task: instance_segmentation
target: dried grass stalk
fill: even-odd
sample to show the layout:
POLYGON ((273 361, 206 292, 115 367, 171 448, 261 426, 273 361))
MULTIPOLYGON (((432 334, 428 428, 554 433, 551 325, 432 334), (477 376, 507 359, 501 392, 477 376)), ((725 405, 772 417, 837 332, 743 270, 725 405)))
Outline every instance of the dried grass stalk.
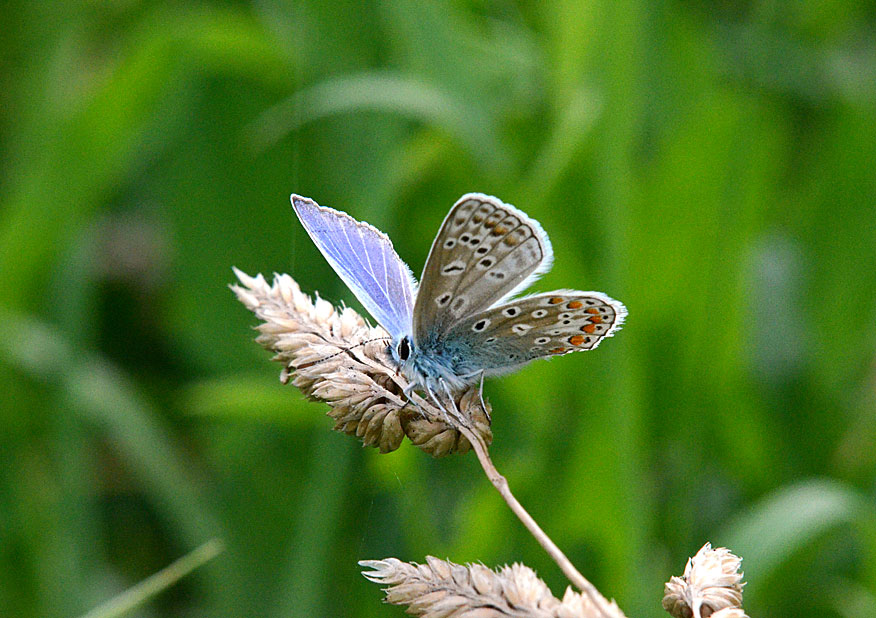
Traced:
POLYGON ((663 608, 676 618, 743 618, 742 603, 743 573, 739 571, 742 560, 725 548, 712 549, 710 543, 706 543, 693 558, 689 559, 682 577, 673 576, 665 585, 663 608))
MULTIPOLYGON (((472 445, 457 429, 447 423, 442 412, 429 402, 414 394, 414 406, 402 392, 407 382, 397 370, 386 351, 390 337, 382 328, 369 326, 358 313, 347 307, 338 309, 318 296, 315 301, 301 291, 297 283, 287 274, 276 274, 270 286, 261 274, 251 277, 235 268, 234 272, 241 284, 231 286, 238 299, 262 321, 256 341, 276 355, 272 359, 282 363, 281 380, 284 384, 290 382, 311 399, 325 402, 331 406, 328 414, 335 422, 334 429, 360 438, 365 445, 377 447, 384 453, 397 449, 406 435, 417 447, 437 457, 470 450, 472 445)), ((489 445, 492 440, 489 420, 481 406, 477 388, 473 387, 458 396, 457 407, 470 422, 469 426, 489 445)))
POLYGON ((506 566, 494 571, 482 565, 461 565, 429 556, 426 564, 407 563, 394 558, 359 562, 361 566, 374 570, 362 573, 369 580, 384 585, 385 601, 390 604, 407 606, 409 614, 426 618, 452 617, 457 618, 623 618, 625 614, 612 602, 597 607, 587 597, 568 588, 562 600, 555 598, 546 585, 530 568, 520 564, 506 566))
MULTIPOLYGON (((280 381, 293 384, 309 398, 328 403, 337 430, 359 437, 365 444, 387 452, 397 449, 405 436, 421 449, 437 457, 474 448, 486 475, 523 523, 582 593, 567 589, 562 600, 553 597, 546 585, 527 567, 517 564, 494 571, 480 565, 459 565, 428 556, 425 566, 392 559, 359 562, 372 570, 363 574, 371 580, 385 585, 387 603, 407 606, 409 614, 431 618, 499 618, 504 616, 550 618, 624 618, 616 604, 606 599, 581 575, 512 495, 505 478, 494 468, 486 448, 493 440, 487 411, 482 410, 476 386, 459 395, 456 404, 462 415, 460 419, 449 419, 431 403, 413 393, 414 406, 403 393, 407 383, 386 352, 389 336, 381 327, 371 327, 352 308, 337 309, 322 298, 310 299, 288 275, 276 275, 270 286, 261 274, 253 278, 234 268, 241 285, 230 286, 240 301, 261 320, 257 342, 275 354, 274 359, 283 364, 280 381)), ((712 549, 708 542, 687 564, 683 577, 673 577, 665 586, 663 608, 676 618, 747 618, 742 608, 742 586, 741 560, 725 548, 712 549)))
POLYGON ((274 359, 284 364, 280 381, 293 383, 310 398, 326 402, 332 407, 328 414, 336 421, 335 429, 358 436, 367 445, 377 446, 383 452, 395 450, 405 435, 418 447, 436 457, 473 448, 488 478, 515 514, 569 578, 589 598, 588 603, 604 609, 602 616, 614 616, 611 605, 575 567, 514 497, 505 478, 495 469, 487 451, 492 439, 487 413, 481 408, 478 390, 474 387, 457 396, 456 407, 462 413, 449 418, 429 402, 412 393, 413 406, 402 391, 408 385, 386 352, 389 336, 382 328, 368 326, 361 316, 349 308, 339 310, 318 297, 314 303, 288 275, 275 275, 272 286, 260 275, 252 278, 234 268, 241 285, 230 286, 239 299, 263 321, 257 341, 275 354, 274 359))

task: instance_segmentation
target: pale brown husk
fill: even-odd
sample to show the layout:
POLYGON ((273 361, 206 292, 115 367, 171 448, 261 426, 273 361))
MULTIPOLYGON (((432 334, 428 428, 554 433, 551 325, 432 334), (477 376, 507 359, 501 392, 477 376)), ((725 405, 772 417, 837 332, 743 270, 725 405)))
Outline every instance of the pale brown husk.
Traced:
MULTIPOLYGON (((449 422, 445 414, 415 394, 413 405, 401 391, 407 384, 386 351, 390 336, 381 327, 370 327, 359 314, 350 308, 337 308, 317 296, 315 301, 301 291, 298 285, 289 275, 276 274, 270 286, 261 274, 251 277, 234 268, 240 284, 231 286, 238 299, 262 321, 256 341, 274 354, 273 360, 282 363, 281 382, 293 384, 309 398, 330 404, 328 414, 335 422, 335 429, 360 438, 365 445, 377 447, 384 453, 397 449, 406 435, 417 447, 437 457, 470 450, 471 444, 449 422)), ((456 405, 469 426, 489 444, 492 438, 488 416, 481 407, 477 388, 473 387, 457 397, 456 405)))
POLYGON ((673 576, 665 585, 663 604, 664 609, 676 618, 739 618, 743 616, 742 603, 743 574, 740 570, 741 559, 725 548, 712 549, 710 543, 706 543, 695 556, 689 559, 682 577, 673 576))
POLYGON ((562 600, 553 596, 545 583, 529 568, 520 564, 502 567, 494 571, 480 564, 461 565, 429 556, 425 564, 407 563, 391 557, 384 560, 361 561, 359 565, 373 569, 362 574, 370 580, 385 586, 385 602, 407 606, 409 614, 426 618, 508 618, 625 618, 620 609, 612 601, 601 608, 595 607, 588 598, 567 588, 562 600))

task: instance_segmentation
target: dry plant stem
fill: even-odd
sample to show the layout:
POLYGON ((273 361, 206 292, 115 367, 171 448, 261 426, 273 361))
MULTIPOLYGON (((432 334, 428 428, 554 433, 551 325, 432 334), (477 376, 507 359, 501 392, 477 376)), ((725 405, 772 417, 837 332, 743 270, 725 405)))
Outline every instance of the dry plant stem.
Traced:
POLYGON ((428 402, 415 392, 408 393, 409 384, 385 352, 387 335, 382 329, 369 327, 361 317, 350 309, 336 310, 330 303, 319 299, 315 302, 287 275, 276 275, 270 286, 261 275, 253 278, 235 269, 240 285, 231 286, 239 299, 263 321, 257 342, 275 353, 274 358, 285 365, 280 379, 285 383, 290 381, 310 398, 324 401, 333 407, 330 414, 338 423, 336 429, 355 434, 367 444, 380 447, 384 453, 397 448, 405 435, 419 447, 436 456, 468 450, 467 443, 474 449, 487 476, 511 509, 600 616, 616 618, 620 611, 599 593, 575 568, 563 553, 544 532, 511 493, 507 481, 492 464, 486 447, 492 438, 489 426, 489 407, 474 386, 447 401, 451 414, 434 399, 428 402))
POLYGON ((598 607, 604 616, 616 616, 606 598, 578 571, 567 557, 542 529, 511 492, 506 478, 498 472, 491 460, 486 445, 479 435, 463 424, 459 424, 458 428, 465 437, 470 441, 486 475, 514 513, 533 536, 558 565, 569 580, 591 600, 595 607, 598 607))

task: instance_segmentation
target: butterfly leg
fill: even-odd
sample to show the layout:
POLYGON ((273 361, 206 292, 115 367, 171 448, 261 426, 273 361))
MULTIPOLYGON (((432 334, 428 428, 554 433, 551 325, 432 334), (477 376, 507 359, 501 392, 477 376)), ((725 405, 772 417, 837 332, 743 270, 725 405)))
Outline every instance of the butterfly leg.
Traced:
POLYGON ((411 394, 415 389, 415 384, 411 382, 409 382, 403 389, 403 395, 410 400, 411 398, 411 394))
POLYGON ((458 408, 456 404, 455 400, 449 387, 447 383, 443 378, 439 378, 439 382, 443 388, 444 392, 445 393, 450 404, 452 406, 453 416, 460 421, 464 421, 465 420, 462 414, 458 408))
POLYGON ((485 376, 485 370, 479 370, 479 371, 461 376, 464 379, 468 379, 479 376, 479 397, 482 408, 490 424, 492 421, 490 413, 487 409, 483 395, 483 391, 485 376))
POLYGON ((403 388, 402 393, 406 400, 404 406, 402 406, 402 410, 408 406, 406 405, 412 404, 414 408, 420 409, 420 405, 413 399, 411 395, 415 390, 416 385, 413 383, 409 383, 403 388))
POLYGON ((444 420, 450 423, 449 416, 451 416, 443 404, 442 404, 429 384, 426 384, 425 388, 425 392, 436 406, 442 413, 444 420))
POLYGON ((479 396, 481 405, 484 412, 488 420, 488 423, 492 423, 491 415, 487 409, 484 399, 483 394, 484 380, 485 376, 485 372, 482 370, 480 373, 479 396))

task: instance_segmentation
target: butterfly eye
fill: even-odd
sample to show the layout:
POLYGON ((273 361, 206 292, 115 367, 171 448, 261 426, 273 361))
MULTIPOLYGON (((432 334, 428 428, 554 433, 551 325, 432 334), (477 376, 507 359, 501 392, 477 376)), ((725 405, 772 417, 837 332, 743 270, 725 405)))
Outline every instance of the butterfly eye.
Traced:
POLYGON ((407 335, 399 342, 397 350, 400 361, 405 361, 409 358, 410 354, 410 347, 407 335))

